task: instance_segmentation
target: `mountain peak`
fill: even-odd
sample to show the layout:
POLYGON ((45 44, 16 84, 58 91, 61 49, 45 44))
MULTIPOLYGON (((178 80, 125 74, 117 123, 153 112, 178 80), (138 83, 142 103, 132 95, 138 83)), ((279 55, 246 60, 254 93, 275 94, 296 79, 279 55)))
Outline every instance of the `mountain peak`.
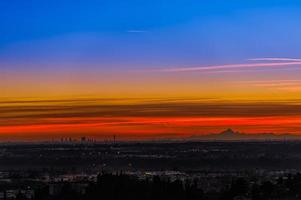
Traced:
POLYGON ((222 135, 226 135, 230 136, 237 135, 240 133, 238 132, 233 131, 231 128, 228 128, 228 129, 220 133, 222 135))

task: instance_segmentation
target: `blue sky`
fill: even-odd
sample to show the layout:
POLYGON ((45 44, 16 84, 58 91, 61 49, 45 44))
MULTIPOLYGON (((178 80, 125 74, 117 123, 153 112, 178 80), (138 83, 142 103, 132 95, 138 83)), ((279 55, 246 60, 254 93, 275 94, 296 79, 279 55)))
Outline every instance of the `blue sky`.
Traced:
POLYGON ((207 0, 197 1, 171 0, 161 1, 157 0, 147 1, 122 0, 100 1, 17 1, 0 1, 0 62, 5 63, 4 68, 35 68, 39 69, 52 68, 82 68, 78 63, 86 63, 92 68, 106 69, 111 68, 142 68, 184 66, 188 66, 239 62, 245 59, 259 57, 298 57, 301 52, 300 48, 301 42, 300 14, 301 1, 280 0, 276 1, 251 0, 247 1, 237 0, 223 0, 217 1, 207 0))

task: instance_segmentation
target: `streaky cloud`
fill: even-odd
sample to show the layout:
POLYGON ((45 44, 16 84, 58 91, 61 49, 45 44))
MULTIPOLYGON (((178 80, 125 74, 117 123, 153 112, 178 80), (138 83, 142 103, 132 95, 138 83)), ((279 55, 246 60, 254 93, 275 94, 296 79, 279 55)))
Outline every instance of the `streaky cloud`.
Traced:
POLYGON ((292 62, 276 62, 252 63, 235 64, 217 65, 206 66, 196 67, 191 67, 171 68, 159 69, 156 71, 167 72, 180 72, 199 71, 207 72, 213 71, 217 71, 231 69, 243 69, 241 70, 248 68, 246 69, 255 68, 264 68, 281 67, 296 66, 301 65, 301 61, 296 61, 292 62))
POLYGON ((293 79, 284 79, 280 80, 262 80, 244 81, 240 81, 240 83, 249 84, 260 87, 273 88, 275 89, 288 91, 295 92, 301 91, 301 80, 293 79))
POLYGON ((130 33, 146 33, 150 31, 145 30, 138 30, 132 29, 134 30, 128 30, 125 32, 130 33))
POLYGON ((247 59, 250 61, 301 61, 301 59, 295 58, 277 58, 268 57, 264 58, 255 58, 247 59))

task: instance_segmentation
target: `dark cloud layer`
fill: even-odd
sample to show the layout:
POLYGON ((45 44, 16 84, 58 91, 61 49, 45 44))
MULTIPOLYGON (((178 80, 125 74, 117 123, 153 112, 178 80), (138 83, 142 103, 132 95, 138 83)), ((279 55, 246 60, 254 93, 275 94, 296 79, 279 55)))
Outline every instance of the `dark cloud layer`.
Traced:
POLYGON ((300 116, 301 112, 301 105, 290 102, 248 102, 244 103, 208 101, 191 102, 176 100, 178 101, 146 101, 138 103, 133 103, 129 102, 125 103, 119 103, 114 105, 101 101, 95 101, 91 104, 92 100, 81 100, 79 105, 77 100, 61 101, 56 101, 38 101, 5 103, 0 105, 0 125, 5 126, 8 122, 10 123, 23 121, 40 120, 52 118, 82 118, 105 117, 255 117, 296 116, 300 116))

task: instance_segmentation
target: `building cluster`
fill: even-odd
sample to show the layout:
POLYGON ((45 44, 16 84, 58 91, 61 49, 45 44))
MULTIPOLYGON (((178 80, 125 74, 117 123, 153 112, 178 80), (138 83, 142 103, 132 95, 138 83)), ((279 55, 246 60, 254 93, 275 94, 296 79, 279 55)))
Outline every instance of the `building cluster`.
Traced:
POLYGON ((31 200, 35 199, 34 198, 35 193, 33 189, 8 189, 10 190, 6 190, 0 191, 0 200, 14 200, 18 198, 18 196, 22 196, 23 199, 31 200))
POLYGON ((78 139, 79 138, 64 137, 60 139, 60 142, 63 143, 95 143, 98 141, 95 139, 86 137, 82 137, 78 139))

